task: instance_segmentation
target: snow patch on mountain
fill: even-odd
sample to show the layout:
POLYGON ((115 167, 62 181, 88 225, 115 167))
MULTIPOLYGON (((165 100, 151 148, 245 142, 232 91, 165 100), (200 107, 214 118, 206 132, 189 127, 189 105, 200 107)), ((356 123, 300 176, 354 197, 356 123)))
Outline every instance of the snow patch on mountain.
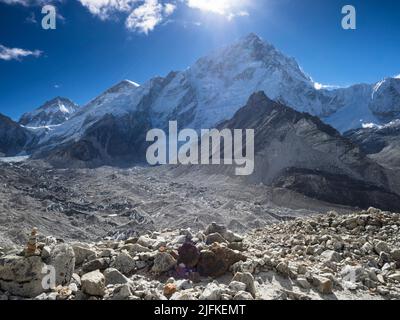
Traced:
POLYGON ((200 59, 192 66, 181 72, 171 72, 165 77, 156 77, 141 85, 128 80, 124 80, 106 91, 75 113, 64 123, 46 132, 41 138, 40 145, 48 146, 78 139, 84 135, 85 131, 108 114, 118 118, 133 112, 141 112, 150 117, 152 126, 165 129, 169 121, 177 121, 181 127, 198 129, 214 127, 220 123, 232 118, 254 92, 263 91, 270 98, 289 106, 298 111, 315 115, 342 132, 355 128, 359 128, 366 123, 374 123, 380 125, 394 119, 396 108, 400 108, 398 101, 400 94, 400 79, 390 78, 375 85, 361 84, 345 88, 334 88, 317 83, 303 71, 294 58, 288 57, 253 33, 231 45, 216 51, 200 59))
POLYGON ((56 97, 38 108, 31 112, 25 113, 21 118, 19 122, 22 125, 29 128, 40 127, 52 125, 57 125, 62 123, 68 120, 80 107, 74 103, 70 100, 66 98, 60 97, 56 97))

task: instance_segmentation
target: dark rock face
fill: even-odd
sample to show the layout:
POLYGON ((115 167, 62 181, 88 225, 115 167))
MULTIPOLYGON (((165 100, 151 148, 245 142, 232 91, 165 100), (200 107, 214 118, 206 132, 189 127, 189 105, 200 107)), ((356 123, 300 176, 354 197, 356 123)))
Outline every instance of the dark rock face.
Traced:
POLYGON ((28 131, 12 120, 4 115, 0 114, 0 153, 1 153, 7 156, 13 156, 23 151, 24 147, 29 141, 31 139, 31 135, 28 131))
POLYGON ((364 209, 371 207, 378 207, 384 210, 400 210, 400 196, 388 190, 366 182, 352 179, 347 176, 341 175, 335 175, 323 172, 290 168, 273 182, 273 186, 285 188, 304 194, 309 197, 313 198, 317 198, 324 201, 332 203, 336 203, 364 209))
POLYGON ((60 146, 53 150, 46 152, 37 153, 35 157, 44 157, 52 163, 57 166, 95 167, 103 165, 122 166, 128 166, 137 163, 142 163, 146 161, 145 157, 148 144, 146 141, 146 134, 151 128, 149 120, 146 114, 141 112, 134 112, 121 117, 116 117, 112 115, 107 115, 87 129, 82 138, 75 142, 68 143, 60 146))
MULTIPOLYGON (((255 169, 253 174, 247 178, 247 182, 270 185, 288 188, 324 201, 341 204, 356 205, 363 207, 375 206, 380 208, 395 209, 399 208, 398 196, 393 192, 398 192, 393 181, 395 177, 374 161, 368 158, 358 147, 333 128, 325 124, 318 118, 305 113, 301 113, 279 103, 272 101, 261 91, 251 96, 246 106, 239 110, 232 119, 222 124, 218 129, 255 129, 255 169)), ((230 168, 212 167, 204 170, 228 173, 233 175, 230 168)))
POLYGON ((379 127, 374 127, 352 130, 345 133, 344 136, 360 147, 360 149, 383 166, 394 169, 400 169, 400 121, 398 120, 385 126, 379 127))

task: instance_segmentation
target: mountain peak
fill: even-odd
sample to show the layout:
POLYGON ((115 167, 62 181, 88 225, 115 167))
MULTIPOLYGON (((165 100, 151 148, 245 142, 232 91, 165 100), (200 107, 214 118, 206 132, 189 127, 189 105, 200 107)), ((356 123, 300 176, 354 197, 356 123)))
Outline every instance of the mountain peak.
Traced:
POLYGON ((260 42, 264 42, 257 34, 253 33, 249 33, 249 34, 242 38, 241 40, 244 42, 249 43, 260 42))
POLYGON ((52 125, 57 125, 62 123, 69 119, 78 109, 80 107, 69 99, 64 97, 58 96, 46 102, 41 106, 34 110, 35 111, 25 113, 21 118, 19 122, 21 124, 28 127, 38 127, 52 125))

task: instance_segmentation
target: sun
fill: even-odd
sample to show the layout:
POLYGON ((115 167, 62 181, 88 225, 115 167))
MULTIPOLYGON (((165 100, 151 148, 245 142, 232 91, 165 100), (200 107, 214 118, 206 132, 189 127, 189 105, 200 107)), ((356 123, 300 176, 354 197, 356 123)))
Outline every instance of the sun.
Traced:
POLYGON ((209 12, 221 15, 226 17, 230 19, 236 16, 243 16, 248 14, 246 10, 250 4, 250 0, 188 0, 187 4, 189 7, 198 9, 205 12, 209 12))

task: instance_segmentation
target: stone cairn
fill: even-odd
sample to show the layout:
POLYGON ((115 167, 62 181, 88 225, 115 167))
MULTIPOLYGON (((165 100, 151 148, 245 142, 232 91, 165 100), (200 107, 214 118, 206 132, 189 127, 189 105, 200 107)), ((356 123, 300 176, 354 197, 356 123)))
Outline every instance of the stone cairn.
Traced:
POLYGON ((38 248, 38 232, 37 228, 33 228, 29 237, 29 238, 25 252, 25 256, 28 257, 38 255, 40 255, 40 251, 38 248))

